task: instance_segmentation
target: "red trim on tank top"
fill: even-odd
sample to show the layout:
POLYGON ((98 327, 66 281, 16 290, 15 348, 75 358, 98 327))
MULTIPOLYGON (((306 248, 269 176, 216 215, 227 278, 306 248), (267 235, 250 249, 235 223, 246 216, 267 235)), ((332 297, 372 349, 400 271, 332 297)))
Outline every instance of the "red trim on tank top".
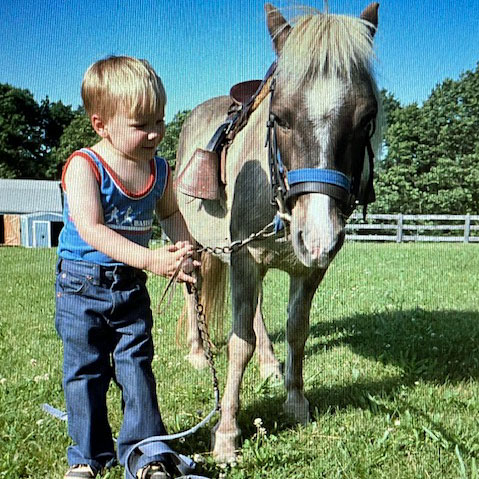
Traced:
POLYGON ((143 189, 138 192, 133 192, 127 189, 116 174, 100 155, 97 152, 90 148, 84 148, 90 151, 96 156, 103 166, 109 175, 113 180, 120 190, 127 196, 133 199, 139 199, 147 195, 151 191, 154 186, 156 182, 157 171, 156 170, 156 163, 154 158, 150 160, 150 176, 147 185, 143 189))
POLYGON ((101 182, 101 178, 100 173, 97 166, 94 161, 87 153, 80 151, 75 151, 67 160, 62 170, 61 183, 63 191, 66 191, 65 178, 66 171, 69 165, 71 160, 76 156, 78 156, 86 160, 93 172, 99 185, 101 182))

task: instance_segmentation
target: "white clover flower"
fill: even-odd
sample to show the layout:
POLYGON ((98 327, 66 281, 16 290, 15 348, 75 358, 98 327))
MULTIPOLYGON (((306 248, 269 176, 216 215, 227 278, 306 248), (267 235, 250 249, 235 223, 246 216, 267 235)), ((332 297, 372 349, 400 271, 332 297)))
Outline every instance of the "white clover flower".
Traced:
POLYGON ((253 424, 254 424, 256 428, 260 428, 263 424, 262 419, 260 418, 255 418, 253 422, 253 424))
POLYGON ((34 381, 38 383, 38 382, 45 381, 49 380, 49 375, 50 374, 46 373, 43 375, 38 375, 34 377, 34 381))

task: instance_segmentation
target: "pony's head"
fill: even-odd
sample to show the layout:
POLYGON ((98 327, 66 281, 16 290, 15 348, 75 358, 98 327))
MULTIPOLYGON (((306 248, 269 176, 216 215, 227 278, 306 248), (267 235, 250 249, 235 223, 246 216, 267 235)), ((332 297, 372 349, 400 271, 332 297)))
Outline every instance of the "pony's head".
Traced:
POLYGON ((304 15, 290 25, 276 8, 269 4, 265 6, 269 31, 278 57, 274 80, 275 87, 270 106, 270 117, 274 119, 277 146, 283 163, 289 172, 299 170, 308 174, 325 173, 346 185, 321 188, 299 187, 287 202, 291 213, 291 234, 295 253, 301 262, 307 266, 326 268, 344 241, 346 220, 351 210, 346 198, 350 193, 339 190, 349 190, 349 182, 357 182, 359 190, 363 189, 368 177, 368 161, 364 160, 373 131, 378 147, 380 141, 378 128, 374 128, 380 107, 377 89, 372 75, 373 39, 378 23, 378 3, 366 7, 359 18, 319 13, 304 15))

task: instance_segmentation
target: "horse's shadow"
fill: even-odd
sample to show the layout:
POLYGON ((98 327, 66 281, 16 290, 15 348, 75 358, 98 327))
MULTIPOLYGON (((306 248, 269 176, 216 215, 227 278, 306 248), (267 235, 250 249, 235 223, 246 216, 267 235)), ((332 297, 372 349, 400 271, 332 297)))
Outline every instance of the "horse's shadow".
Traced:
POLYGON ((319 354, 322 350, 339 345, 347 346, 353 353, 382 363, 399 367, 402 371, 401 377, 435 382, 454 381, 479 377, 479 311, 426 311, 420 308, 409 310, 399 310, 369 314, 360 314, 344 319, 312 324, 310 331, 311 343, 306 345, 305 354, 311 357, 319 354))
MULTIPOLYGON (((375 371, 359 371, 359 378, 331 387, 321 386, 321 370, 314 381, 314 385, 305 389, 313 414, 330 414, 348 407, 381 411, 385 408, 379 403, 374 403, 376 397, 398 397, 404 386, 413 388, 418 381, 437 384, 452 383, 479 377, 479 312, 469 311, 427 311, 419 309, 353 315, 347 318, 312 324, 305 352, 307 362, 314 362, 317 357, 336 347, 346 347, 356 355, 384 365, 396 367, 398 373, 383 379, 374 379, 375 371)), ((255 432, 251 417, 262 417, 266 427, 284 429, 292 424, 284 416, 278 425, 278 414, 271 411, 281 411, 285 395, 282 388, 275 388, 274 394, 256 398, 241 411, 240 423, 247 423, 243 431, 246 436, 255 432)), ((275 343, 284 340, 284 331, 272 332, 275 343)), ((344 368, 349 370, 353 367, 345 360, 344 368)))
MULTIPOLYGON (((479 312, 469 311, 427 311, 419 309, 389 311, 370 314, 358 314, 336 320, 317 322, 312 321, 310 336, 305 349, 306 363, 311 363, 335 347, 345 347, 358 356, 388 367, 395 366, 398 373, 382 379, 374 379, 374 371, 361 371, 360 377, 332 387, 321 385, 321 370, 311 387, 306 376, 306 395, 310 403, 313 419, 325 414, 332 414, 350 407, 365 410, 371 410, 373 414, 401 414, 398 405, 402 401, 395 401, 394 410, 388 410, 388 399, 400 398, 404 387, 415 387, 417 381, 435 384, 452 383, 479 377, 479 312)), ((285 397, 284 388, 275 386, 269 389, 266 384, 266 391, 258 387, 252 400, 248 400, 240 412, 238 419, 243 439, 252 438, 257 431, 253 423, 254 418, 260 417, 267 431, 281 431, 294 426, 293 422, 281 413, 285 397)), ((419 416, 445 439, 451 442, 458 441, 449 428, 424 411, 409 404, 403 406, 414 415, 419 416)), ((181 445, 187 455, 211 448, 209 429, 205 428, 197 433, 195 439, 181 445)), ((275 343, 284 342, 284 330, 270 331, 275 343)), ((346 359, 343 368, 352 368, 346 359)))

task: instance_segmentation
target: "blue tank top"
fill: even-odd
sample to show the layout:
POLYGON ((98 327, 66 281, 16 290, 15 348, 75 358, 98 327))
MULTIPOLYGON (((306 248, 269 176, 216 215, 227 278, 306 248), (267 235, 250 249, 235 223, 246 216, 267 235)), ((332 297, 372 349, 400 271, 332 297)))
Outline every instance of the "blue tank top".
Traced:
MULTIPOLYGON (((100 156, 91 149, 85 148, 72 154, 65 165, 63 175, 64 175, 70 160, 75 156, 80 156, 89 162, 96 176, 99 185, 105 225, 135 243, 147 247, 151 238, 154 213, 157 202, 162 196, 167 185, 170 169, 165 159, 157 157, 151 160, 150 165, 151 170, 150 181, 143 191, 136 193, 129 192, 121 183, 114 173, 100 156)), ((81 238, 70 215, 68 203, 68 196, 62 177, 62 184, 64 192, 64 199, 63 216, 64 226, 59 237, 58 256, 63 259, 83 261, 106 266, 122 264, 92 247, 81 238)))

